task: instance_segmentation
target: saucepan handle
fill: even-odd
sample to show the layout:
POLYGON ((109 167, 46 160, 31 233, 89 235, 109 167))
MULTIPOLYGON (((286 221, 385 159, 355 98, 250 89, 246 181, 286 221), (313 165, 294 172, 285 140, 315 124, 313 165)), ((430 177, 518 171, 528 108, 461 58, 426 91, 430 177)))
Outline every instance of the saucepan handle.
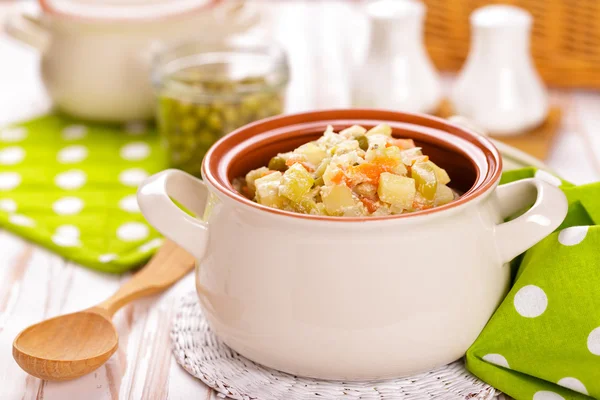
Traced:
POLYGON ((566 216, 568 207, 566 196, 559 188, 545 181, 535 178, 530 178, 503 185, 497 187, 496 192, 500 208, 500 213, 504 219, 514 213, 533 202, 533 206, 516 219, 497 225, 494 230, 500 258, 504 263, 508 262, 537 243, 555 230, 563 221, 566 216))
POLYGON ((42 52, 46 49, 48 42, 48 33, 37 16, 24 13, 13 13, 8 15, 5 24, 5 31, 8 35, 17 40, 37 49, 42 52))
POLYGON ((209 231, 207 223, 186 213, 175 204, 172 199, 177 201, 194 214, 200 217, 203 215, 206 206, 209 193, 208 189, 203 181, 189 174, 179 170, 169 169, 156 174, 146 179, 140 186, 137 193, 137 199, 142 213, 149 223, 165 236, 179 245, 191 254, 197 259, 203 258, 206 250, 209 231))

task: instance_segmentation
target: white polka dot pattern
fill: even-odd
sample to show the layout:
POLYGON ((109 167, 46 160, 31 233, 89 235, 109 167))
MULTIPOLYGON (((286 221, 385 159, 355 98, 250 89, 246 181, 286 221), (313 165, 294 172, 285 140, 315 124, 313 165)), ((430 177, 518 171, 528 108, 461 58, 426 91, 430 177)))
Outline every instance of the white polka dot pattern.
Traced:
POLYGON ((126 145, 121 148, 120 152, 120 156, 124 159, 130 161, 139 161, 144 159, 148 157, 150 153, 150 147, 147 143, 141 142, 134 142, 126 145))
POLYGON ((84 138, 87 134, 88 130, 86 126, 82 125, 69 125, 62 130, 61 135, 63 139, 68 141, 77 140, 84 138))
POLYGON ((71 215, 79 213, 83 209, 84 203, 80 198, 74 197, 65 197, 60 199, 53 203, 52 207, 55 213, 62 215, 71 215))
POLYGON ((60 163, 65 164, 78 163, 86 159, 88 155, 88 150, 85 146, 79 145, 71 145, 73 146, 68 146, 64 148, 58 152, 57 159, 60 163))
POLYGON ((558 394, 554 392, 548 391, 539 391, 534 394, 533 399, 534 400, 565 400, 563 397, 558 394))
POLYGON ((34 220, 26 216, 18 214, 13 214, 9 216, 9 222, 15 225, 28 227, 32 227, 36 225, 34 220))
POLYGON ((582 242, 585 238, 587 234, 589 227, 587 226, 574 226, 572 227, 566 228, 560 231, 558 238, 559 243, 566 246, 573 246, 578 244, 582 242))
POLYGON ((527 285, 520 289, 516 294, 514 300, 514 306, 517 312, 522 316, 528 318, 533 318, 538 317, 544 313, 548 304, 548 299, 545 292, 537 286, 533 285, 527 285))
POLYGON ((54 235, 52 237, 52 241, 56 244, 62 247, 70 247, 82 245, 79 239, 80 233, 79 229, 73 225, 62 225, 57 228, 54 235))
POLYGON ((11 199, 0 199, 0 210, 10 213, 14 213, 17 209, 17 205, 15 201, 11 199))
POLYGON ((145 179, 149 176, 147 172, 140 168, 133 168, 123 171, 119 176, 119 181, 124 185, 132 187, 136 187, 145 179))
POLYGON ((16 127, 14 128, 7 128, 0 130, 0 141, 9 143, 23 141, 27 136, 27 130, 22 127, 16 127))
POLYGON ((493 364, 506 368, 510 368, 509 364, 507 360, 503 355, 497 354, 491 353, 493 354, 487 354, 481 358, 483 359, 483 360, 489 363, 493 364))
POLYGON ((2 172, 0 175, 0 191, 4 191, 11 190, 17 187, 21 182, 21 177, 18 173, 14 172, 2 172))
POLYGON ((124 241, 133 241, 142 240, 148 237, 149 233, 149 228, 145 224, 138 222, 130 222, 122 225, 117 229, 117 237, 124 241))
POLYGON ((25 157, 25 152, 22 148, 17 146, 8 147, 0 151, 0 165, 14 165, 20 163, 25 157))
POLYGON ((560 379, 557 383, 561 386, 565 387, 572 390, 583 394, 588 395, 587 389, 586 388, 584 384, 579 380, 575 378, 571 377, 567 377, 560 379))
POLYGON ((136 195, 130 195, 125 197, 119 201, 119 208, 123 210, 124 211, 132 213, 136 213, 140 212, 139 206, 138 204, 136 195))
POLYGON ((109 253, 107 254, 103 254, 98 257, 98 260, 103 263, 107 263, 112 261, 118 258, 118 256, 117 254, 109 253))
POLYGON ((588 335, 587 344, 588 350, 593 354, 599 356, 600 356, 600 327, 593 329, 592 332, 588 335))
POLYGON ((72 170, 61 173, 55 177, 55 184, 60 188, 66 190, 70 190, 79 189, 86 183, 87 177, 84 171, 78 170, 72 170))

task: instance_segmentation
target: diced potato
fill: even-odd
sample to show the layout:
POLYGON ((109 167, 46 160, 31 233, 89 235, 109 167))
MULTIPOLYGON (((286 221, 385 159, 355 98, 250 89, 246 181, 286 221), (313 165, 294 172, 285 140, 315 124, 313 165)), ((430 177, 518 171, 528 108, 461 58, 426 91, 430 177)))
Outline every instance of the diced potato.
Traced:
POLYGON ((345 137, 345 138, 349 138, 353 137, 357 135, 363 135, 365 134, 367 130, 363 127, 358 125, 354 125, 350 127, 343 130, 339 132, 339 135, 341 135, 345 137))
POLYGON ((299 154, 305 156, 307 161, 315 166, 319 165, 324 158, 327 157, 327 152, 314 143, 310 142, 301 146, 294 151, 294 153, 299 154))
POLYGON ((434 205, 437 206, 443 205, 449 203, 454 200, 454 192, 449 187, 444 184, 438 183, 438 185, 435 196, 434 201, 434 205))
POLYGON ((246 182, 246 184, 251 192, 255 192, 256 188, 255 184, 255 180, 261 178, 265 173, 269 171, 270 170, 266 167, 263 167, 256 169, 249 172, 248 173, 245 178, 246 182))
POLYGON ((352 141, 347 141, 342 143, 335 147, 335 155, 340 155, 360 149, 359 148, 359 143, 354 140, 350 140, 352 141))
POLYGON ((405 209, 411 208, 416 191, 415 180, 410 178, 393 174, 388 172, 383 172, 380 176, 378 191, 379 198, 384 202, 396 206, 400 206, 405 209))
POLYGON ((256 201, 260 204, 271 207, 278 208, 282 208, 285 202, 285 198, 279 195, 279 189, 281 182, 283 176, 281 172, 277 171, 255 180, 254 182, 256 189, 256 201))
POLYGON ((281 180, 281 185, 279 189, 279 195, 285 197, 294 202, 300 202, 304 195, 306 195, 310 190, 314 182, 314 180, 310 173, 300 164, 296 163, 286 170, 281 180))
POLYGON ((369 136, 377 134, 382 134, 388 137, 392 137, 392 131, 391 127, 387 124, 379 124, 366 132, 366 135, 369 136))
POLYGON ((426 200, 433 200, 435 196, 438 184, 436 175, 434 170, 432 166, 428 163, 418 162, 413 165, 411 169, 411 177, 415 180, 417 189, 423 196, 426 200))
POLYGON ((356 203, 351 191, 347 186, 343 185, 333 185, 335 186, 323 187, 321 194, 322 200, 326 210, 329 215, 342 215, 345 208, 353 207, 356 203))
POLYGON ((373 143, 375 144, 371 144, 365 155, 365 159, 367 162, 371 162, 375 159, 377 158, 384 157, 386 148, 385 149, 385 144, 381 145, 377 144, 379 143, 373 143))

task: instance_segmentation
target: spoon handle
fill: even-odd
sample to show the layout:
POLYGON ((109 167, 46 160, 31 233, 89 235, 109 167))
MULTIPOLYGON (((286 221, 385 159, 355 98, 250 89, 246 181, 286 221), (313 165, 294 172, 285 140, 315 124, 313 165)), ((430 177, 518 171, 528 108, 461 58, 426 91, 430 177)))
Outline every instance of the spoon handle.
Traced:
POLYGON ((164 243, 148 264, 137 273, 128 281, 111 297, 93 308, 99 308, 106 312, 111 316, 119 309, 126 304, 138 298, 162 292, 176 282, 193 269, 195 263, 195 259, 183 249, 170 240, 166 239, 164 243))

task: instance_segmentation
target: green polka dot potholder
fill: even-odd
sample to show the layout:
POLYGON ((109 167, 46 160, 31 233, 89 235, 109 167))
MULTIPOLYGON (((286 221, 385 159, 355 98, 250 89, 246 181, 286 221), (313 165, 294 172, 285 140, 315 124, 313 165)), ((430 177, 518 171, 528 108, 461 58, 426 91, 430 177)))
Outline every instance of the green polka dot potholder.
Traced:
POLYGON ((139 211, 135 195, 138 184, 146 177, 165 168, 165 156, 154 128, 141 123, 133 123, 122 126, 81 122, 62 115, 49 115, 0 129, 0 226, 36 243, 40 244, 81 265, 107 272, 120 273, 136 267, 147 260, 161 243, 161 236, 148 225, 139 211))
MULTIPOLYGON (((563 224, 553 233, 525 253, 520 259, 514 285, 477 340, 467 352, 467 368, 479 378, 518 400, 560 400, 600 398, 600 225, 600 183, 578 186, 563 183, 561 187, 569 202, 569 212, 563 224)), ((533 176, 535 169, 504 173, 502 181, 506 182, 533 176)))

